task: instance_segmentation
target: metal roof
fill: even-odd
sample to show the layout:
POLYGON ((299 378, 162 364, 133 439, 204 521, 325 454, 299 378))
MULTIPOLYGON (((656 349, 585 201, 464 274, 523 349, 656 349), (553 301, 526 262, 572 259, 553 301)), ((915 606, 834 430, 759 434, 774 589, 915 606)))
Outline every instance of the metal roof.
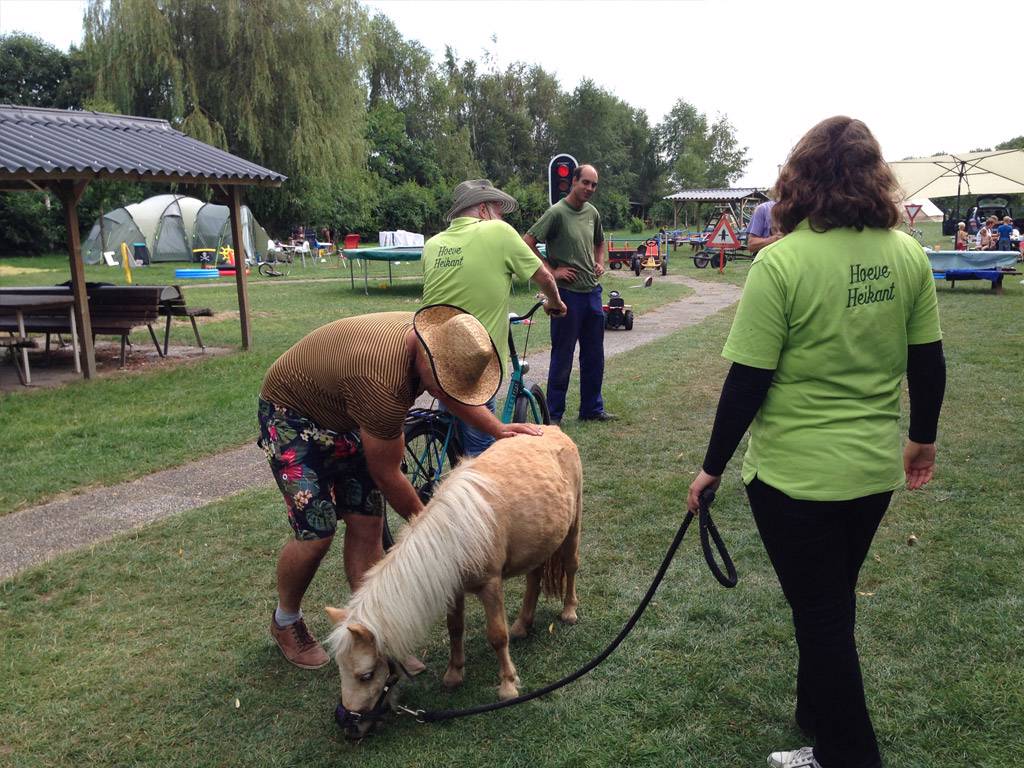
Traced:
POLYGON ((760 197, 768 199, 763 190, 758 188, 714 188, 710 189, 700 189, 682 190, 665 197, 666 200, 683 201, 718 202, 727 202, 738 201, 748 197, 760 197))
POLYGON ((117 178, 133 180, 278 186, 288 177, 186 136, 172 128, 166 120, 101 113, 0 105, 0 181, 34 181, 76 178, 117 178))

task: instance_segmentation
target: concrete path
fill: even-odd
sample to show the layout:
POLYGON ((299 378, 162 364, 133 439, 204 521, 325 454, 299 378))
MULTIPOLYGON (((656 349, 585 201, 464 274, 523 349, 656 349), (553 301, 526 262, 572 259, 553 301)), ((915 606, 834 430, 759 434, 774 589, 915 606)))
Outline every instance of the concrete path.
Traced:
MULTIPOLYGON (((0 580, 7 579, 24 569, 75 549, 93 544, 174 514, 202 506, 250 488, 273 485, 262 452, 252 444, 121 484, 94 489, 56 499, 45 504, 0 517, 0 580)), ((681 328, 694 324, 737 302, 741 289, 734 285, 704 282, 670 275, 658 279, 682 283, 695 290, 694 295, 644 314, 632 331, 607 332, 605 339, 606 355, 612 356, 659 339, 681 328)), ((531 360, 530 379, 545 382, 548 364, 546 352, 531 360)), ((641 289, 621 288, 627 301, 631 290, 641 289)))

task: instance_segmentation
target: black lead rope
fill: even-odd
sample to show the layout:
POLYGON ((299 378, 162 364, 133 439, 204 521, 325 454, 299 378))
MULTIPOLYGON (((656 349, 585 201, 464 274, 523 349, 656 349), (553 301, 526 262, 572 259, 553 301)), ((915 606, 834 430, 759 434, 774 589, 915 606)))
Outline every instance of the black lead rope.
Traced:
MULTIPOLYGON (((433 723, 493 711, 526 702, 541 697, 575 681, 603 662, 621 643, 634 627, 653 597, 665 575, 670 564, 688 529, 695 514, 688 511, 669 548, 653 581, 639 605, 618 635, 606 649, 580 669, 564 678, 535 691, 506 700, 464 709, 436 710, 432 711, 414 710, 399 706, 399 711, 415 716, 419 723, 433 723)), ((701 542, 706 562, 715 578, 726 588, 733 588, 737 583, 736 570, 722 539, 711 518, 709 508, 714 499, 714 491, 706 490, 700 495, 699 514, 699 526, 701 542), (725 568, 726 574, 722 572, 711 549, 712 540, 725 568)))

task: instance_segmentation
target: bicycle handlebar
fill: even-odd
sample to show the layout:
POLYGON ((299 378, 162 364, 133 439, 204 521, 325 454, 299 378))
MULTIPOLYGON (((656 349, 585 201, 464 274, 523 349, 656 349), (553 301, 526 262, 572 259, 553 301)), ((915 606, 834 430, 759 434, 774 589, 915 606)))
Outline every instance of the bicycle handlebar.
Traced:
POLYGON ((543 307, 546 302, 544 301, 539 301, 525 314, 521 316, 513 316, 509 318, 510 324, 521 322, 525 320, 530 319, 539 308, 543 307))

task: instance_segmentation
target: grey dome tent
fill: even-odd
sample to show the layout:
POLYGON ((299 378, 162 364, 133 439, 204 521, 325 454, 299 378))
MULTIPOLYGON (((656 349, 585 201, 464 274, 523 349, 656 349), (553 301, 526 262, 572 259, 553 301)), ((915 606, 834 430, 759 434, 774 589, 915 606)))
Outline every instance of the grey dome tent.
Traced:
MULTIPOLYGON (((86 264, 101 263, 103 251, 114 251, 116 260, 120 262, 120 246, 123 241, 131 248, 134 243, 145 242, 152 262, 191 261, 193 248, 217 248, 231 243, 229 208, 181 195, 166 194, 153 197, 104 214, 93 226, 81 249, 86 264)), ((269 237, 246 206, 241 206, 243 244, 248 254, 255 254, 258 259, 265 256, 269 237)))

